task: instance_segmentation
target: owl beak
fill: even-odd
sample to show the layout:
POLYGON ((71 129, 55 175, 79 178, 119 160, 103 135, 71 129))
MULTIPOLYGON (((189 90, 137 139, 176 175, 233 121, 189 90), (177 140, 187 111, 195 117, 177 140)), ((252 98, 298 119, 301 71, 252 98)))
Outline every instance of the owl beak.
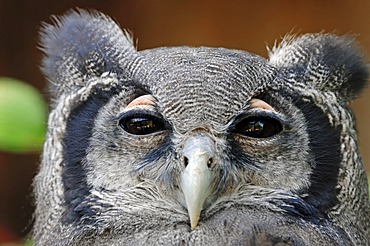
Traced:
POLYGON ((183 157, 185 168, 181 174, 181 187, 185 200, 185 205, 187 208, 190 219, 192 230, 197 226, 204 203, 206 199, 211 193, 212 171, 211 171, 214 153, 214 143, 212 139, 204 135, 199 135, 190 138, 184 145, 183 153, 183 157))

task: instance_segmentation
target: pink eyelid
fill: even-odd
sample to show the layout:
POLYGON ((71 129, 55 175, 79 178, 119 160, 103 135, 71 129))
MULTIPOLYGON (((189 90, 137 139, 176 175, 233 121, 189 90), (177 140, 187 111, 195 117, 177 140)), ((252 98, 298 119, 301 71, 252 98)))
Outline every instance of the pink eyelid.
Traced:
POLYGON ((256 98, 252 99, 251 99, 250 103, 250 107, 255 108, 261 108, 266 110, 275 111, 275 109, 267 103, 260 99, 254 99, 256 98))
POLYGON ((153 96, 149 95, 144 95, 135 99, 128 104, 126 108, 127 109, 131 108, 135 106, 143 105, 151 106, 155 106, 155 102, 156 100, 153 96))

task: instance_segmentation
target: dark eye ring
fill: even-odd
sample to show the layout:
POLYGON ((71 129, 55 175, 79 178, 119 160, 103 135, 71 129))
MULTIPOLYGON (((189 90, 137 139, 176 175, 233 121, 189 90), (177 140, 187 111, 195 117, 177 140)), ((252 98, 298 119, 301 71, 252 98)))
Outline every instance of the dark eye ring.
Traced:
POLYGON ((143 114, 132 114, 124 115, 119 119, 118 124, 120 128, 129 133, 135 135, 147 135, 164 130, 165 130, 165 124, 161 118, 145 113, 141 113, 143 114))
POLYGON ((249 116, 237 122, 234 128, 234 131, 240 135, 255 138, 266 138, 270 137, 279 133, 283 130, 283 126, 281 122, 274 118, 267 116, 249 116))

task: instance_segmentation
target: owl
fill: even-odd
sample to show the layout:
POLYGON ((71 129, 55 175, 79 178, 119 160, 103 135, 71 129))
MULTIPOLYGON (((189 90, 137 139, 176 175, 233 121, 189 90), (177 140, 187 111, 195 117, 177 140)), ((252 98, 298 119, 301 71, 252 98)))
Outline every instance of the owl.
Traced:
POLYGON ((128 32, 124 31, 109 17, 99 12, 80 10, 71 12, 42 27, 41 47, 45 55, 42 62, 42 70, 49 82, 52 98, 47 132, 40 169, 34 181, 34 189, 36 206, 33 239, 36 245, 370 245, 370 210, 366 176, 358 147, 353 114, 347 104, 357 97, 368 81, 368 69, 359 49, 350 37, 322 33, 287 37, 269 51, 268 59, 244 51, 204 47, 166 47, 137 51, 128 32))

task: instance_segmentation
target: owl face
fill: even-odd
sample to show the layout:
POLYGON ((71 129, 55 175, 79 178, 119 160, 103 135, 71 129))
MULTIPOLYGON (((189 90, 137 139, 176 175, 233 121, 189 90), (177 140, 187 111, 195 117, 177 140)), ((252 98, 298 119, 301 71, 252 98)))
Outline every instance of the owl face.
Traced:
MULTIPOLYGON (((279 216, 285 213, 317 224, 316 217, 326 222, 327 214, 341 202, 344 169, 343 156, 349 156, 347 152, 354 148, 346 136, 355 137, 351 127, 340 127, 339 123, 351 126, 352 119, 346 105, 364 86, 367 72, 358 53, 346 51, 350 41, 330 35, 309 35, 284 43, 273 51, 269 60, 246 52, 220 48, 190 47, 160 48, 137 52, 128 37, 106 15, 82 13, 73 13, 60 21, 59 26, 47 26, 42 40, 46 57, 42 66, 55 92, 53 110, 50 114, 48 140, 45 144, 44 160, 38 183, 50 182, 47 172, 59 173, 54 181, 62 190, 38 193, 40 203, 50 196, 55 197, 60 210, 48 209, 49 216, 56 216, 62 225, 79 227, 76 233, 94 228, 96 234, 108 231, 140 231, 160 221, 158 228, 173 228, 180 224, 195 230, 199 227, 198 236, 216 224, 218 233, 224 233, 231 221, 244 218, 236 214, 227 214, 231 208, 242 208, 246 217, 264 214, 269 218, 279 218, 277 224, 291 223, 291 216, 286 221, 279 216), (334 57, 342 48, 344 56, 334 57)), ((248 226, 268 231, 260 220, 248 226)))
MULTIPOLYGON (((142 182, 152 182, 167 198, 171 199, 186 211, 190 207, 189 198, 197 206, 196 211, 198 218, 202 211, 216 202, 219 197, 227 196, 242 185, 279 189, 304 194, 310 185, 310 176, 315 164, 309 145, 309 133, 306 127, 307 120, 301 110, 278 90, 269 87, 276 77, 276 69, 268 65, 264 59, 245 52, 205 48, 155 49, 146 55, 151 62, 146 64, 148 73, 143 80, 122 81, 115 74, 111 79, 116 81, 114 86, 96 87, 84 104, 73 110, 67 128, 67 136, 65 146, 75 146, 81 141, 86 143, 86 148, 79 154, 71 147, 72 155, 87 155, 81 161, 86 177, 86 186, 98 191, 120 192, 142 182), (85 121, 86 113, 91 121, 89 126, 79 121, 85 121)), ((73 175, 65 172, 66 176, 73 175)))

